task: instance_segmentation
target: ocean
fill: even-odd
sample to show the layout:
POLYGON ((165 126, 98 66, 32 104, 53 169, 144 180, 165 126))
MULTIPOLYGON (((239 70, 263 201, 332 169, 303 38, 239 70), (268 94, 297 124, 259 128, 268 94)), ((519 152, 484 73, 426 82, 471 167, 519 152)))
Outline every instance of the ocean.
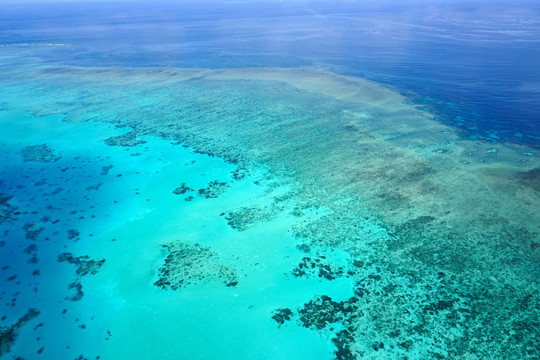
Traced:
POLYGON ((470 2, 234 1, 50 1, 0 2, 0 292, 0 359, 472 359, 537 359, 540 355, 540 6, 533 2, 470 2))

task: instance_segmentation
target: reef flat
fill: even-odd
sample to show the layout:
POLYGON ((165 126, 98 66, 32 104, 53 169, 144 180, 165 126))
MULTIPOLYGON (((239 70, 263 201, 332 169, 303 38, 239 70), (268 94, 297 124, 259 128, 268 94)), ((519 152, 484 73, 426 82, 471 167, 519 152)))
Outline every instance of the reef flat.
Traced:
MULTIPOLYGON (((265 283, 252 282, 262 265, 257 253, 273 264, 266 271, 280 280, 268 281, 279 289, 287 289, 294 283, 312 281, 324 284, 351 284, 336 295, 323 285, 293 299, 281 294, 265 304, 264 314, 279 333, 293 328, 322 334, 331 348, 330 359, 480 358, 531 359, 539 356, 540 258, 540 195, 537 178, 540 161, 537 149, 514 144, 463 139, 455 128, 436 121, 436 115, 411 102, 396 90, 374 82, 312 68, 292 69, 175 69, 51 67, 46 65, 20 71, 15 67, 3 75, 5 92, 0 106, 8 110, 16 104, 38 118, 58 114, 67 123, 101 122, 127 128, 127 134, 104 137, 105 144, 140 151, 150 136, 186 146, 203 156, 224 160, 231 168, 229 182, 211 175, 199 182, 175 179, 166 192, 173 201, 192 193, 181 206, 200 206, 205 201, 218 216, 210 221, 228 240, 201 241, 192 230, 152 243, 154 253, 159 245, 169 253, 145 262, 155 267, 143 270, 150 286, 136 293, 158 291, 164 296, 181 295, 196 286, 222 282, 229 289, 212 291, 241 291, 243 286, 265 287, 265 283), (288 251, 264 250, 271 245, 247 240, 248 235, 263 239, 261 232, 281 228, 289 235, 279 247, 288 251), (241 198, 247 183, 265 188, 264 194, 241 198), (10 94, 25 94, 24 99, 9 99, 10 94), (37 86, 28 89, 26 82, 30 80, 37 86), (183 287, 190 277, 195 283, 183 287)), ((103 273, 120 262, 127 260, 110 252, 103 273)), ((185 218, 205 218, 205 213, 192 210, 185 218)))

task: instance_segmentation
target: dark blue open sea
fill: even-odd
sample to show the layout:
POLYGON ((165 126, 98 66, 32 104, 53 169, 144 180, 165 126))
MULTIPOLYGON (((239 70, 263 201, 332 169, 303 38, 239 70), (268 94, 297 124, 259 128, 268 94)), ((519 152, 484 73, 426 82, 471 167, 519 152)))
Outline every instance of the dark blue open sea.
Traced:
POLYGON ((540 4, 536 1, 389 1, 96 1, 0 1, 0 359, 206 359, 234 360, 291 359, 540 359, 540 4))
POLYGON ((148 66, 205 67, 212 68, 316 66, 381 82, 413 96, 415 100, 436 108, 443 120, 464 130, 468 136, 524 142, 538 147, 540 140, 540 65, 540 6, 534 1, 474 1, 452 2, 446 1, 401 3, 396 1, 383 1, 379 3, 313 1, 305 2, 202 2, 171 1, 165 2, 92 2, 65 1, 57 3, 3 3, 0 18, 1 40, 3 45, 23 43, 33 45, 53 42, 69 45, 67 50, 37 52, 52 64, 60 59, 65 64, 99 66, 148 66))

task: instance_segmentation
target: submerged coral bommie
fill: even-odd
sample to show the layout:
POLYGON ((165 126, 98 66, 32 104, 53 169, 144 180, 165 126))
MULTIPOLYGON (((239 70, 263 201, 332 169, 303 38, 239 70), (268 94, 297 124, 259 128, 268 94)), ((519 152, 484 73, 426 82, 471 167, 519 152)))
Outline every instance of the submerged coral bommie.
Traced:
POLYGON ((13 214, 16 210, 16 208, 9 203, 9 200, 13 197, 0 193, 0 224, 9 220, 12 219, 13 214))
POLYGON ((53 149, 46 144, 36 145, 28 146, 24 147, 21 153, 24 161, 35 162, 54 162, 60 159, 61 157, 55 153, 53 149))
POLYGON ((37 317, 41 313, 35 309, 29 309, 25 314, 14 323, 7 327, 0 327, 0 356, 4 355, 10 351, 18 335, 19 329, 26 323, 37 317))
POLYGON ((173 194, 178 195, 182 195, 188 192, 194 191, 193 189, 189 187, 184 183, 182 183, 182 185, 173 190, 173 194))
POLYGON ((216 198, 223 193, 224 193, 229 186, 227 183, 218 181, 219 180, 215 180, 215 181, 210 182, 206 188, 203 188, 198 190, 198 194, 203 197, 208 199, 212 198, 216 198))
POLYGON ((58 256, 58 262, 63 262, 65 261, 69 263, 77 266, 76 272, 76 277, 74 281, 67 287, 70 289, 75 289, 75 294, 69 298, 74 301, 80 301, 84 295, 81 281, 83 276, 89 275, 93 275, 97 274, 105 262, 105 259, 97 260, 89 259, 88 255, 81 256, 75 257, 70 253, 63 253, 58 256))
POLYGON ((233 267, 222 262, 217 255, 210 248, 202 246, 199 244, 191 244, 179 242, 168 244, 162 246, 168 250, 168 254, 158 272, 159 279, 153 283, 154 285, 163 289, 175 290, 192 285, 198 285, 213 282, 220 282, 228 286, 236 286, 238 283, 238 277, 233 267))

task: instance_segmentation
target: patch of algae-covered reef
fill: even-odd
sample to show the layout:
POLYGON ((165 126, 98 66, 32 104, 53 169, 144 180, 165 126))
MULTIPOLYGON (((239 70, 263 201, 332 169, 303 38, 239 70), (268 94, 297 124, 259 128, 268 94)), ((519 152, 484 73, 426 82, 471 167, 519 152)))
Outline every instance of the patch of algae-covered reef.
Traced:
MULTIPOLYGON (((345 299, 322 292, 294 305, 276 303, 267 316, 280 331, 292 326, 315 332, 328 339, 334 359, 534 359, 540 357, 540 237, 540 163, 537 150, 519 145, 462 139, 454 128, 437 122, 434 115, 409 102, 399 92, 369 81, 314 69, 129 69, 62 67, 43 67, 6 79, 10 87, 22 86, 29 77, 40 85, 27 92, 27 109, 37 115, 63 113, 69 122, 96 121, 121 124, 129 128, 131 141, 146 135, 159 136, 236 165, 238 178, 263 165, 271 179, 279 179, 291 190, 285 195, 290 206, 248 207, 222 216, 240 234, 258 222, 270 221, 284 211, 300 219, 288 227, 300 255, 296 268, 282 269, 289 279, 311 279, 330 283, 347 277, 353 285, 345 299), (44 93, 56 100, 32 105, 44 93), (336 261, 330 254, 340 252, 347 254, 345 262, 336 261), (102 110, 114 103, 114 110, 102 110)), ((182 264, 181 273, 190 273, 182 257, 192 245, 176 248, 169 246, 169 264, 182 264)), ((233 278, 218 280, 240 287, 246 270, 239 265, 233 278)), ((159 268, 161 285, 179 281, 164 267, 159 268)), ((178 192, 196 194, 196 190, 188 188, 178 192)), ((194 274, 194 280, 205 276, 194 274)))

